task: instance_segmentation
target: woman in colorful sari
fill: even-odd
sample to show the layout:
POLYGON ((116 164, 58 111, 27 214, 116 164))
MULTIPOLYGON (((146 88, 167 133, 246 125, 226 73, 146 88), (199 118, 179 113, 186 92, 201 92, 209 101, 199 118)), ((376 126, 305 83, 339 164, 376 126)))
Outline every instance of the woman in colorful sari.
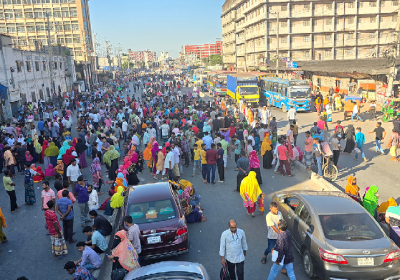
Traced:
POLYGON ((99 157, 96 156, 92 162, 90 169, 90 171, 92 174, 93 184, 97 191, 99 196, 100 195, 104 193, 100 192, 102 184, 104 181, 101 171, 101 167, 99 157))
POLYGON ((266 133, 261 146, 261 155, 263 158, 263 167, 264 169, 268 169, 272 168, 273 155, 272 150, 271 143, 272 145, 271 139, 270 141, 269 135, 270 134, 266 133))
POLYGON ((240 194, 243 200, 243 204, 244 206, 247 210, 249 215, 255 216, 256 203, 258 199, 258 197, 262 192, 260 188, 256 178, 256 174, 254 171, 250 171, 247 177, 244 178, 241 183, 240 188, 240 194))
POLYGON ((45 140, 43 142, 41 155, 44 163, 44 168, 47 168, 50 163, 50 158, 47 156, 45 154, 46 149, 49 147, 48 142, 49 141, 45 140))
POLYGON ((152 160, 152 153, 151 155, 152 145, 149 143, 148 142, 146 149, 144 151, 144 160, 145 160, 150 171, 152 174, 152 165, 153 167, 152 160))
POLYGON ((158 178, 154 175, 156 175, 156 167, 158 159, 158 156, 159 146, 156 140, 152 144, 151 155, 152 153, 153 163, 152 174, 154 177, 154 179, 158 178))
POLYGON ((59 153, 59 149, 55 144, 54 142, 51 142, 49 146, 45 151, 45 156, 46 156, 50 159, 50 163, 54 166, 58 165, 57 164, 57 157, 59 153))
POLYGON ((260 186, 262 183, 262 179, 260 169, 260 165, 256 150, 254 150, 250 153, 249 158, 249 167, 250 171, 254 171, 256 174, 256 178, 260 186))
POLYGON ((47 227, 50 234, 52 247, 52 253, 54 254, 54 258, 61 259, 59 258, 65 257, 68 253, 67 247, 61 229, 58 219, 58 218, 55 212, 53 199, 47 202, 48 211, 47 209, 44 214, 46 223, 46 227, 47 227))
POLYGON ((120 155, 115 149, 114 145, 112 145, 108 148, 110 149, 103 155, 103 161, 108 167, 109 179, 111 180, 115 180, 116 176, 116 173, 115 173, 118 168, 118 160, 120 156, 120 155))
POLYGON ((113 247, 111 254, 108 258, 113 261, 112 270, 124 269, 129 272, 135 270, 141 267, 140 266, 138 260, 138 256, 132 244, 127 237, 127 233, 124 229, 115 233, 113 247))
POLYGON ((366 193, 363 201, 363 205, 366 210, 379 222, 379 217, 377 213, 378 201, 379 197, 378 192, 379 188, 376 186, 371 186, 366 193))
POLYGON ((83 141, 83 139, 79 138, 78 141, 75 146, 75 149, 79 159, 79 164, 81 168, 85 168, 87 167, 87 163, 86 159, 85 152, 88 147, 87 146, 83 141))

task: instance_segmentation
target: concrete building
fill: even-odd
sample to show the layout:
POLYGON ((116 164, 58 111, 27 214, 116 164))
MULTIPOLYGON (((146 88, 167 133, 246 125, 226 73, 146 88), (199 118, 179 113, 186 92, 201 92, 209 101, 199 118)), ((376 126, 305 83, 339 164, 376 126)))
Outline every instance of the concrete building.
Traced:
POLYGON ((12 48, 12 37, 5 35, 0 35, 0 114, 5 118, 10 118, 17 113, 20 106, 23 102, 51 101, 50 71, 49 68, 53 66, 53 75, 52 79, 53 87, 57 94, 66 92, 71 90, 76 79, 75 66, 73 56, 65 56, 65 48, 57 47, 53 47, 53 65, 49 65, 49 54, 46 52, 40 52, 21 50, 12 48))
POLYGON ((211 55, 221 55, 221 51, 222 41, 216 41, 216 43, 212 44, 213 43, 208 44, 198 45, 188 45, 184 46, 183 51, 184 49, 184 54, 192 54, 196 55, 196 57, 200 59, 202 58, 206 58, 211 55))
POLYGON ((93 52, 93 45, 88 0, 2 0, 0 6, 0 33, 11 35, 13 46, 22 49, 33 51, 39 49, 43 46, 48 45, 47 41, 48 37, 47 32, 47 14, 51 15, 49 18, 51 45, 59 44, 68 47, 77 62, 91 61, 91 56, 93 52))
POLYGON ((292 61, 329 60, 342 60, 376 58, 383 57, 388 49, 392 47, 397 17, 398 1, 377 0, 373 1, 354 0, 322 1, 295 1, 281 0, 277 1, 263 0, 226 0, 222 8, 223 61, 225 67, 236 67, 238 71, 258 69, 265 66, 267 61, 272 64, 267 66, 274 67, 272 61, 276 59, 277 47, 280 60, 290 59, 292 61), (277 25, 277 15, 280 19, 277 25), (277 40, 277 30, 279 35, 277 40))

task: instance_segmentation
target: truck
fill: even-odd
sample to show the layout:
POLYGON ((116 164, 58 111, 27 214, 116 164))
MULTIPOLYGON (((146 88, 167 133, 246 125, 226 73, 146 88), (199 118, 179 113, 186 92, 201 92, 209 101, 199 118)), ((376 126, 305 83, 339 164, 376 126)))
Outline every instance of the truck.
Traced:
POLYGON ((227 95, 233 99, 238 103, 242 100, 247 103, 258 103, 260 95, 259 94, 258 78, 256 76, 246 73, 240 73, 236 74, 231 74, 227 76, 227 95))

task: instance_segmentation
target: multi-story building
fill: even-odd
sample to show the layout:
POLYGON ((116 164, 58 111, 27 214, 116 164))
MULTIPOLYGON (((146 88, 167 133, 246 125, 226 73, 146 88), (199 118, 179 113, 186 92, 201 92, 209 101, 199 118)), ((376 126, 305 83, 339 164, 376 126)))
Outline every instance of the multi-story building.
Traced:
POLYGON ((211 55, 221 55, 221 53, 222 41, 216 41, 215 45, 211 43, 210 44, 198 45, 188 45, 184 46, 184 54, 195 54, 197 58, 201 59, 202 58, 206 58, 211 55))
POLYGON ((223 59, 225 67, 234 65, 238 70, 259 68, 265 64, 267 60, 275 60, 277 51, 281 60, 287 58, 291 61, 357 59, 383 57, 387 49, 392 47, 394 40, 394 31, 397 20, 398 1, 376 0, 348 0, 328 1, 324 0, 306 1, 294 1, 282 0, 278 1, 262 0, 226 0, 222 7, 223 59))
POLYGON ((61 46, 53 47, 53 56, 51 65, 48 52, 29 51, 12 48, 12 41, 10 36, 6 35, 0 35, 0 114, 0 118, 9 118, 18 114, 18 110, 24 102, 52 101, 52 96, 51 87, 56 95, 61 94, 72 90, 76 77, 75 65, 73 57, 66 55, 66 48, 61 46), (52 67, 52 76, 50 69, 52 67))
POLYGON ((15 47, 31 51, 41 49, 41 46, 48 45, 48 31, 47 25, 49 21, 51 45, 59 44, 68 47, 77 62, 91 61, 93 46, 88 0, 2 0, 0 3, 0 33, 6 34, 12 37, 12 42, 15 47))
POLYGON ((156 52, 150 51, 151 50, 141 51, 133 51, 129 50, 128 53, 131 57, 132 62, 136 62, 140 61, 147 62, 154 62, 158 59, 157 58, 156 52))

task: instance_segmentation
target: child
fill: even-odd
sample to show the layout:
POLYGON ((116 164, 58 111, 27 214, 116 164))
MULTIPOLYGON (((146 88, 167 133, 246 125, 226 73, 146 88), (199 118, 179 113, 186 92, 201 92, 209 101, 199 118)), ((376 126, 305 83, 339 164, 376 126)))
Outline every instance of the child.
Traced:
POLYGON ((34 177, 33 175, 33 179, 34 183, 40 182, 44 180, 44 175, 43 171, 42 171, 40 166, 38 166, 36 170, 36 173, 34 177))
POLYGON ((194 161, 193 172, 192 177, 194 177, 196 172, 196 168, 197 166, 197 170, 201 173, 201 161, 200 154, 201 150, 199 148, 197 144, 195 144, 193 145, 194 149, 194 161))
POLYGON ((26 163, 31 163, 33 159, 33 158, 30 153, 31 152, 27 151, 25 153, 26 163))
POLYGON ((264 195, 263 191, 259 197, 258 201, 259 211, 259 215, 263 215, 264 213, 264 205, 265 193, 264 195))
POLYGON ((201 161, 202 165, 202 174, 204 184, 206 182, 207 182, 206 178, 207 172, 207 168, 206 151, 206 144, 202 143, 204 144, 201 145, 202 149, 200 152, 201 161))
POLYGON ((64 165, 62 160, 57 160, 57 165, 54 169, 58 174, 63 175, 64 165))
POLYGON ((44 174, 45 176, 45 180, 50 181, 55 179, 55 170, 53 169, 53 165, 51 164, 49 164, 47 169, 46 169, 44 174))

